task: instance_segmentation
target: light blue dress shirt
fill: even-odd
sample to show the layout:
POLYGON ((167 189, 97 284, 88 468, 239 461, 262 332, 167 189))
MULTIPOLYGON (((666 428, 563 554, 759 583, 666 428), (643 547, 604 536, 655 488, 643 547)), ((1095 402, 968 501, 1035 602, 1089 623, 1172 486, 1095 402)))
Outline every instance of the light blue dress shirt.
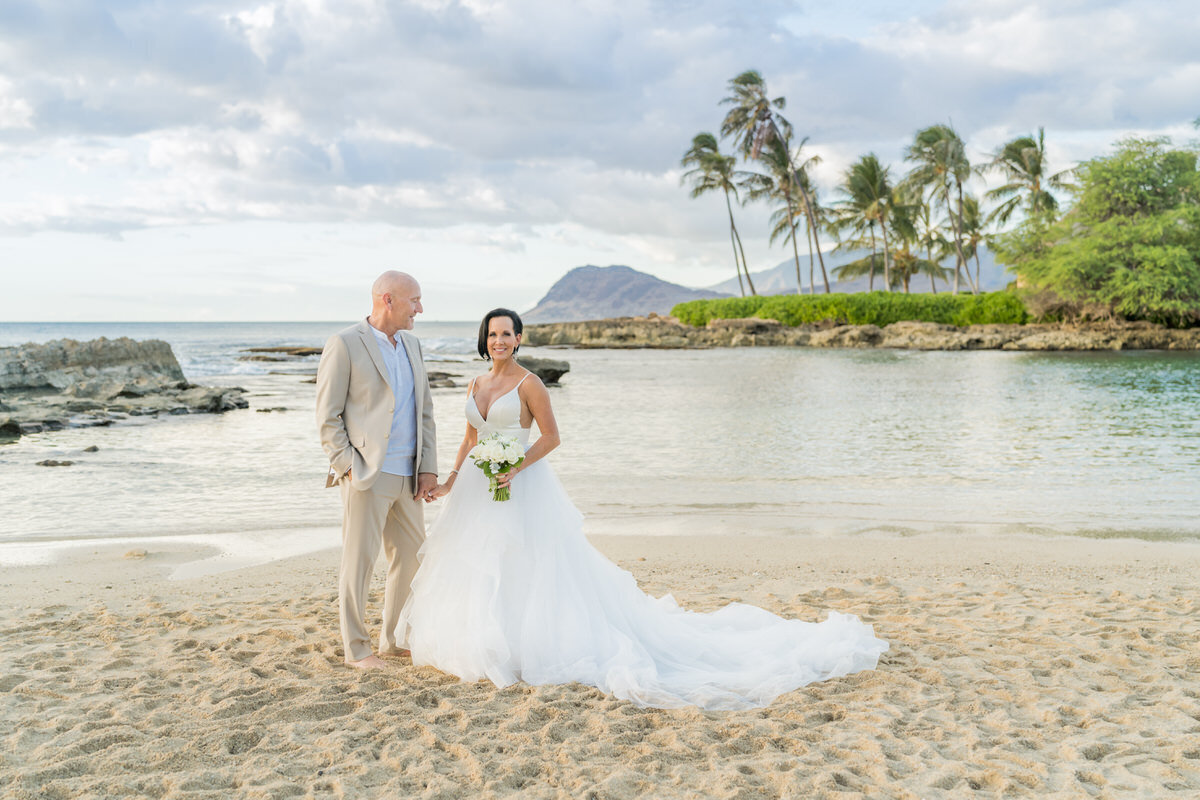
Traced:
POLYGON ((403 341, 397 332, 395 347, 390 343, 386 334, 370 325, 376 338, 387 372, 394 398, 392 425, 388 437, 388 445, 381 472, 402 476, 413 476, 416 445, 416 410, 413 372, 403 341))

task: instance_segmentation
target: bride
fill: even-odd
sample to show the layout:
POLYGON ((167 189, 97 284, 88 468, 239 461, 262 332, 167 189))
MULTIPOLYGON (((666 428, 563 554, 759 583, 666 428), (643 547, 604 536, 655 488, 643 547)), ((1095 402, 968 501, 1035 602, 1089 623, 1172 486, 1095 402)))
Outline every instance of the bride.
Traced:
POLYGON ((854 616, 833 612, 820 624, 785 619, 748 604, 732 603, 710 614, 682 610, 670 595, 655 599, 641 592, 632 576, 595 551, 582 533, 582 518, 544 457, 561 442, 548 393, 542 382, 514 360, 524 329, 518 313, 498 308, 485 315, 479 330, 478 353, 492 362, 490 372, 472 381, 466 403, 467 429, 447 482, 436 487, 435 497, 450 495, 420 552, 421 562, 397 630, 398 641, 407 641, 415 665, 429 665, 471 682, 485 677, 501 688, 522 680, 531 684, 583 683, 643 706, 667 708, 694 705, 711 710, 766 706, 781 694, 815 681, 873 668, 889 646, 854 616), (523 463, 500 477, 500 485, 510 486, 511 500, 494 502, 485 474, 466 460, 478 439, 498 432, 516 437, 527 450, 523 463), (531 447, 528 442, 533 421, 541 433, 531 447))

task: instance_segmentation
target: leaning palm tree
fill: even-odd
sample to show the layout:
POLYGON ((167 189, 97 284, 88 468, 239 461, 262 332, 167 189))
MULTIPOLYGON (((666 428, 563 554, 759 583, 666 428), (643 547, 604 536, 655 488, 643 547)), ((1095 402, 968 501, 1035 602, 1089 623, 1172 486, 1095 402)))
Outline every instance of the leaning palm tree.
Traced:
POLYGON ((797 293, 801 294, 803 289, 797 241, 795 234, 796 223, 799 216, 798 192, 794 174, 791 170, 791 162, 784 148, 774 140, 764 148, 759 157, 769 173, 752 173, 743 185, 747 188, 747 203, 767 199, 777 199, 784 205, 771 215, 772 229, 769 242, 773 244, 780 235, 784 235, 784 241, 792 244, 797 282, 797 293))
MULTIPOLYGON (((810 174, 806 168, 808 164, 819 163, 820 157, 814 156, 802 163, 798 176, 798 185, 807 192, 810 199, 809 212, 805 214, 806 226, 806 238, 808 242, 810 293, 815 293, 814 287, 814 250, 817 245, 817 238, 819 231, 828 228, 828 209, 821 205, 818 188, 813 184, 810 174)), ((824 280, 828 286, 828 277, 824 280)))
POLYGON ((1036 140, 1031 136, 1022 136, 1006 143, 996 151, 986 169, 1001 171, 1008 183, 987 192, 987 199, 1002 201, 989 215, 988 222, 994 220, 1001 225, 1005 224, 1022 205, 1028 218, 1052 220, 1058 208, 1057 200, 1049 189, 1063 190, 1069 188, 1067 180, 1073 170, 1069 169, 1047 175, 1047 159, 1043 126, 1039 128, 1036 140))
POLYGON ((719 190, 723 192, 729 217, 731 243, 741 294, 745 296, 747 283, 752 295, 756 294, 732 212, 731 195, 738 200, 739 183, 749 174, 735 169, 736 157, 721 154, 715 135, 703 131, 692 139, 692 145, 681 160, 681 166, 693 168, 682 174, 681 183, 690 181, 692 187, 690 195, 693 199, 709 192, 719 190), (744 271, 746 284, 742 284, 744 271))
MULTIPOLYGON (((796 224, 802 215, 810 232, 812 225, 809 215, 802 210, 802 198, 806 190, 812 198, 812 186, 808 171, 810 167, 820 162, 820 156, 801 157, 804 141, 794 154, 788 152, 786 141, 772 140, 759 156, 760 160, 769 170, 769 174, 750 173, 743 185, 748 189, 747 202, 765 199, 781 201, 782 205, 772 213, 770 240, 772 244, 782 236, 785 243, 790 241, 793 247, 797 281, 797 293, 801 293, 803 285, 800 268, 796 224), (800 163, 799 169, 793 171, 792 164, 800 163)), ((815 293, 812 263, 812 239, 810 236, 810 293, 815 293)), ((815 210, 815 204, 807 206, 815 210)))
MULTIPOLYGON (((790 145, 792 126, 778 111, 785 107, 785 97, 769 98, 764 80, 757 70, 748 70, 729 81, 730 95, 719 102, 731 106, 721 125, 721 137, 732 137, 746 160, 758 160, 772 141, 778 142, 788 160, 788 171, 794 175, 799 170, 791 160, 790 145)), ((805 187, 796 181, 806 215, 815 220, 812 199, 805 187)), ((831 291, 819 242, 816 241, 816 251, 824 278, 826 294, 831 291)), ((796 215, 789 209, 789 217, 796 215)))
POLYGON ((862 157, 846 171, 840 188, 843 198, 835 206, 838 210, 837 227, 860 229, 866 226, 871 232, 873 242, 876 229, 880 233, 884 249, 884 287, 890 292, 892 287, 891 268, 891 254, 888 230, 895 203, 895 191, 889 180, 890 167, 883 166, 873 152, 862 157))
POLYGON ((938 124, 918 131, 912 144, 906 150, 905 160, 917 164, 906 179, 916 186, 934 188, 936 196, 949 215, 953 230, 953 241, 957 258, 953 290, 956 295, 959 290, 960 271, 965 266, 966 260, 962 245, 962 235, 957 223, 957 217, 961 217, 963 200, 963 183, 971 176, 971 165, 966 155, 965 144, 951 126, 938 124), (958 211, 956 217, 952 195, 956 187, 958 211))

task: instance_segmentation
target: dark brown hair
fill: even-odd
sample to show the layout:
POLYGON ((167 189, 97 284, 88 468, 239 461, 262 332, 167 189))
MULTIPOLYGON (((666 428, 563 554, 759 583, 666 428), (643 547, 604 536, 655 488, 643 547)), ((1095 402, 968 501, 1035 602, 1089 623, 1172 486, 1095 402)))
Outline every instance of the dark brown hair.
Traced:
MULTIPOLYGON (((486 313, 479 328, 477 348, 479 355, 486 360, 491 360, 487 350, 487 343, 490 321, 495 318, 508 317, 512 320, 514 333, 520 335, 523 331, 523 324, 519 315, 514 311, 504 308, 496 308, 486 313)), ((519 344, 513 351, 514 356, 519 350, 519 344)))

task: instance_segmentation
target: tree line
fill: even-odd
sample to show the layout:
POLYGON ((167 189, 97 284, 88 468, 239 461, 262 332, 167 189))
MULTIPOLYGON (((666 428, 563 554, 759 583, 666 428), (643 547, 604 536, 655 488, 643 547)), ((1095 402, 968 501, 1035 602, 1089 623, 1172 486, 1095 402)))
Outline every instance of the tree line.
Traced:
POLYGON ((883 290, 908 292, 915 277, 926 276, 935 295, 940 281, 956 295, 964 288, 978 294, 980 287, 979 247, 1021 210, 1025 218, 1052 222, 1059 210, 1053 190, 1067 189, 1071 170, 1048 173, 1044 130, 1006 142, 983 164, 972 164, 963 140, 950 124, 935 124, 918 131, 903 158, 912 168, 900 177, 873 152, 862 156, 844 172, 832 202, 824 202, 811 175, 821 156, 804 152, 807 138, 796 139, 791 123, 781 114, 787 104, 783 96, 771 98, 761 73, 749 69, 728 82, 729 93, 719 104, 729 107, 719 127, 721 140, 730 139, 734 153, 722 153, 718 137, 709 132, 697 133, 681 161, 693 198, 719 190, 725 197, 735 266, 742 295, 757 295, 734 216, 734 205, 763 201, 772 204, 770 240, 792 245, 799 294, 803 289, 798 227, 803 225, 808 253, 809 293, 815 293, 817 266, 825 294, 831 289, 820 239, 822 231, 837 238, 836 250, 870 250, 870 255, 832 270, 837 280, 867 276, 870 291, 879 276, 883 290), (985 193, 995 206, 985 215, 979 198, 964 188, 971 177, 993 171, 1001 173, 1006 183, 985 193), (759 169, 739 169, 738 155, 744 164, 759 169), (941 266, 952 257, 954 268, 941 266))

